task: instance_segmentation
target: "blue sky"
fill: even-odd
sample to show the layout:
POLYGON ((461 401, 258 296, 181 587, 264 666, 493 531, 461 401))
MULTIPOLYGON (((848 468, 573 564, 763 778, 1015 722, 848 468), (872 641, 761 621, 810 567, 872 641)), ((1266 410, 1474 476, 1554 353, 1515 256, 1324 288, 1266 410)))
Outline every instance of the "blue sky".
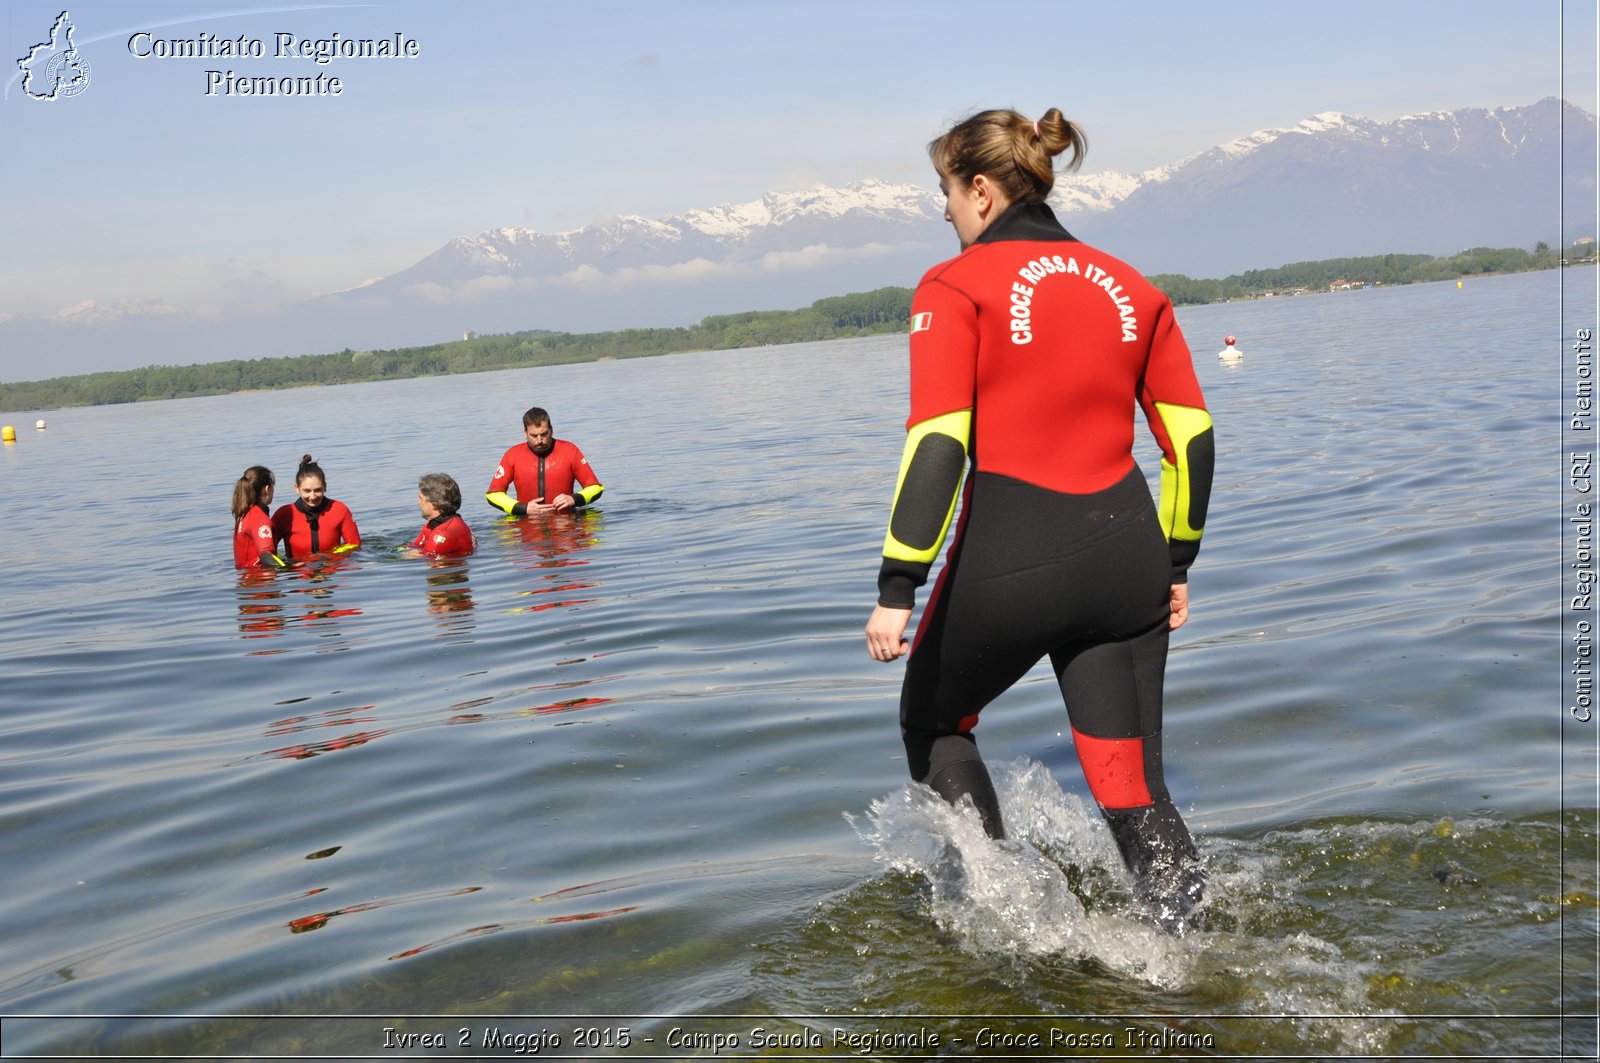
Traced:
MULTIPOLYGON (((287 6, 164 2, 68 6, 92 81, 79 96, 42 103, 23 93, 15 61, 46 36, 63 6, 22 2, 5 5, 2 121, 9 163, 0 174, 0 316, 41 317, 83 302, 147 301, 219 315, 348 287, 404 268, 456 236, 514 224, 549 232, 578 227, 613 212, 656 216, 810 185, 873 178, 931 183, 923 145, 953 119, 982 106, 1009 105, 1032 114, 1057 105, 1089 130, 1087 171, 1148 169, 1256 130, 1335 110, 1385 120, 1428 110, 1525 105, 1554 94, 1596 111, 1595 0, 1256 2, 987 2, 634 3, 379 3, 287 6), (304 38, 378 38, 400 33, 418 42, 418 58, 338 60, 329 64, 272 56, 277 32, 304 38), (339 97, 253 98, 205 94, 210 68, 248 76, 338 76, 339 97), (265 59, 136 57, 128 39, 141 30, 159 39, 244 36, 265 42, 265 59)), ((40 375, 16 370, 21 352, 0 350, 0 380, 40 375)))

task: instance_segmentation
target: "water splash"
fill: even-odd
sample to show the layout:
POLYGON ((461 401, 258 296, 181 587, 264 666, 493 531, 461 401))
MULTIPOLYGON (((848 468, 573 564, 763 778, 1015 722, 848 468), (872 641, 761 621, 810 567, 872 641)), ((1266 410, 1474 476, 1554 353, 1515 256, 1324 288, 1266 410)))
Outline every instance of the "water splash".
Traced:
POLYGON ((1209 891, 1188 934, 1174 938, 1149 925, 1097 810, 1059 787, 1045 765, 1023 758, 991 769, 1010 838, 989 840, 971 803, 952 807, 927 788, 913 783, 874 802, 852 825, 881 868, 917 879, 916 904, 938 934, 955 943, 967 960, 940 961, 986 971, 1009 985, 984 1006, 1015 1014, 1044 1003, 1087 1014, 1157 1002, 1202 1029, 1280 1049, 1379 1054, 1418 1034, 1418 1015, 1456 1015, 1441 1037, 1479 1038, 1470 1016, 1496 1003, 1465 990, 1450 958, 1468 950, 1473 923, 1517 917, 1513 897, 1495 898, 1474 850, 1502 855, 1507 827, 1485 823, 1332 821, 1245 838, 1198 835, 1209 891))
POLYGON ((1009 838, 996 842, 985 835, 976 810, 968 800, 954 807, 926 787, 914 783, 872 803, 863 821, 847 815, 858 836, 873 850, 876 862, 892 871, 921 876, 928 884, 927 912, 936 925, 974 954, 1052 960, 1096 960, 1117 972, 1167 987, 1179 987, 1189 981, 1194 952, 1148 923, 1135 903, 1118 855, 1097 814, 1077 797, 1064 793, 1045 765, 1022 758, 991 766, 1009 838))

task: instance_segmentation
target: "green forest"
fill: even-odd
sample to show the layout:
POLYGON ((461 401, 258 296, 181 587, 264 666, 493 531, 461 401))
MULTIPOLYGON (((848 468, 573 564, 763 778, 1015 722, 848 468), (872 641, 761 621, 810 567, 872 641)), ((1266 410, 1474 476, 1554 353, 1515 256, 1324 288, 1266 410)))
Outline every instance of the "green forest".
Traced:
MULTIPOLYGON (((706 317, 695 326, 670 328, 639 328, 593 333, 530 331, 489 335, 419 347, 226 361, 185 366, 155 366, 0 385, 0 410, 35 410, 212 395, 242 391, 374 381, 709 350, 736 349, 907 331, 912 290, 888 286, 874 291, 820 299, 804 309, 756 311, 706 317)), ((1255 270, 1218 280, 1198 280, 1177 273, 1149 277, 1179 306, 1306 291, 1327 291, 1333 284, 1396 285, 1553 268, 1563 261, 1542 242, 1533 250, 1476 248, 1444 258, 1418 254, 1397 254, 1293 263, 1275 269, 1255 270)), ((1566 262, 1594 262, 1593 243, 1567 250, 1566 262)))
MULTIPOLYGON (((1562 258, 1541 241, 1531 252, 1516 248, 1472 248, 1447 257, 1418 254, 1392 254, 1291 263, 1274 269, 1258 269, 1220 279, 1194 279, 1181 274, 1150 275, 1149 279, 1166 293, 1175 305, 1192 305, 1304 291, 1328 291, 1339 282, 1359 286, 1398 285, 1442 281, 1483 275, 1525 272, 1554 268, 1563 264, 1562 258)), ((1593 263, 1595 256, 1594 244, 1573 245, 1564 256, 1567 263, 1593 263)))

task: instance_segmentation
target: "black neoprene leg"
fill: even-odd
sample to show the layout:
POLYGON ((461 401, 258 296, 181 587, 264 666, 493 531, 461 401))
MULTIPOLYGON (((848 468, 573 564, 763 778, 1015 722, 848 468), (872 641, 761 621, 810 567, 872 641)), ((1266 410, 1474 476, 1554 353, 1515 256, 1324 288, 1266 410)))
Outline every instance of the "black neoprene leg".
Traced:
POLYGON ((1069 712, 1080 759, 1093 793, 1109 826, 1140 897, 1163 926, 1175 932, 1182 930, 1183 919, 1201 897, 1205 881, 1194 842, 1166 787, 1161 761, 1162 688, 1168 637, 1165 621, 1143 634, 1120 643, 1077 648, 1051 655, 1069 712))
POLYGON ((981 821, 988 836, 996 840, 1003 839, 1005 835, 997 794, 971 734, 947 734, 928 740, 926 736, 907 737, 908 754, 913 745, 919 747, 916 759, 926 761, 927 767, 917 781, 924 782, 952 804, 957 804, 963 795, 970 797, 979 812, 981 821))

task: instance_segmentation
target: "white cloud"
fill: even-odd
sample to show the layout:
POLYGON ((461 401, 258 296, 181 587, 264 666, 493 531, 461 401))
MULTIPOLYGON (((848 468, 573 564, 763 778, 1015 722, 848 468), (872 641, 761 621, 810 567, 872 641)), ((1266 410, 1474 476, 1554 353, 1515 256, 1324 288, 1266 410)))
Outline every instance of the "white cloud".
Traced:
POLYGON ((432 303, 442 305, 455 301, 453 292, 450 288, 431 281, 408 287, 402 290, 403 295, 417 298, 432 303))
MULTIPOLYGON (((400 297, 440 305, 468 304, 518 291, 560 289, 588 293, 612 292, 640 288, 686 287, 707 283, 809 272, 906 252, 934 254, 939 250, 920 240, 897 243, 874 243, 848 248, 819 243, 794 250, 770 251, 754 258, 714 261, 701 256, 684 262, 627 267, 607 271, 586 263, 556 276, 484 276, 447 284, 429 281, 409 286, 400 292, 400 297)), ((343 294, 357 294, 359 288, 343 294)), ((391 300, 380 301, 393 306, 391 300)))

